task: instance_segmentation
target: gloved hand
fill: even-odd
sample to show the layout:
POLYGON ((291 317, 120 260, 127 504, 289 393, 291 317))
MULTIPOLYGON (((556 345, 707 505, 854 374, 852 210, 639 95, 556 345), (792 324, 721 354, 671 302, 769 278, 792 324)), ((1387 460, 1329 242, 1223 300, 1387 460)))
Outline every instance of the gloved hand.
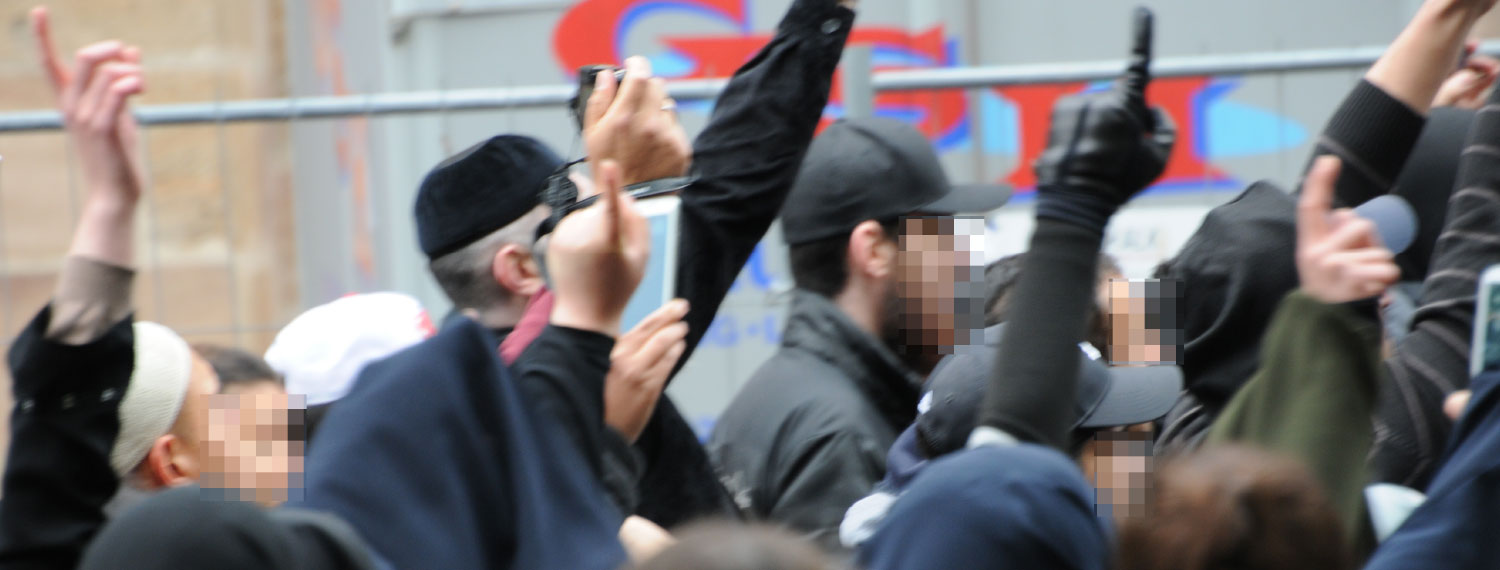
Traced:
POLYGON ((1036 215, 1082 225, 1102 231, 1115 211, 1160 176, 1166 165, 1176 138, 1175 128, 1169 116, 1160 109, 1148 107, 1144 94, 1150 81, 1153 16, 1147 8, 1136 9, 1134 21, 1134 43, 1130 64, 1121 80, 1107 91, 1074 95, 1061 99, 1054 107, 1047 148, 1034 165, 1038 180, 1038 203, 1036 215))

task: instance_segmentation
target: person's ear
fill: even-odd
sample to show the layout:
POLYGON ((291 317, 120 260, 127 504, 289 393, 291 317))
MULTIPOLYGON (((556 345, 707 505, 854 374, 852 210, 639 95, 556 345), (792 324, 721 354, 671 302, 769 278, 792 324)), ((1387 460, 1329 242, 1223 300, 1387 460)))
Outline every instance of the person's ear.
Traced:
POLYGON ((888 235, 879 222, 872 220, 868 220, 857 225, 851 233, 847 255, 851 275, 856 274, 873 279, 882 279, 894 274, 897 259, 898 245, 888 235))
POLYGON ((160 487, 172 487, 192 483, 197 479, 198 467, 196 457, 192 454, 183 440, 174 434, 167 434, 156 439, 149 450, 146 459, 147 473, 152 483, 160 487))
POLYGON ((497 251, 492 264, 493 277, 501 286, 514 294, 528 297, 537 294, 545 284, 538 265, 528 249, 516 244, 506 244, 497 251))

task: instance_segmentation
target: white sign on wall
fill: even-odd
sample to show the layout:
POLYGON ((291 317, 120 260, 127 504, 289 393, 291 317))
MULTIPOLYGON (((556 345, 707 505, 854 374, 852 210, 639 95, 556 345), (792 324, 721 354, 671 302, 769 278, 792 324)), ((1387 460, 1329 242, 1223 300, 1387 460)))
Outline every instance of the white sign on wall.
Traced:
MULTIPOLYGON (((1204 204, 1182 205, 1143 205, 1126 208, 1113 217, 1106 233, 1104 251, 1116 258, 1126 276, 1133 279, 1148 278, 1158 264, 1174 255, 1199 227, 1211 206, 1204 204)), ((1034 227, 1033 208, 1028 205, 1004 208, 988 217, 988 231, 986 237, 986 263, 1026 250, 1034 227)))

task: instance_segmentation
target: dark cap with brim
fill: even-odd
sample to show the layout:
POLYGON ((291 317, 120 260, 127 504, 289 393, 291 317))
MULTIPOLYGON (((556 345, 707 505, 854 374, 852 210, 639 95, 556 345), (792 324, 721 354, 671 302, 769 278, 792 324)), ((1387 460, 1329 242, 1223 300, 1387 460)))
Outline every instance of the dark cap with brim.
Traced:
MULTIPOLYGON (((1182 387, 1182 372, 1178 366, 1114 367, 1090 358, 1081 349, 1078 355, 1080 371, 1070 424, 1075 429, 1091 429, 1138 424, 1155 420, 1165 415, 1176 402, 1182 387)), ((985 329, 985 344, 946 358, 934 369, 928 384, 930 391, 928 406, 917 419, 917 429, 934 453, 941 454, 962 448, 978 422, 978 409, 997 363, 996 351, 1007 325, 1000 324, 985 329)))
POLYGON ((1084 387, 1103 386, 1103 393, 1097 395, 1096 405, 1077 422, 1076 428, 1091 429, 1133 425, 1155 420, 1165 415, 1176 402, 1182 387, 1182 371, 1176 366, 1110 367, 1099 361, 1084 357, 1084 376, 1094 375, 1100 378, 1080 380, 1080 403, 1087 402, 1089 397, 1084 394, 1084 387))
POLYGON ((1010 196, 1009 189, 998 186, 955 186, 950 183, 930 142, 911 125, 887 118, 863 118, 838 121, 830 126, 811 144, 782 212, 782 224, 785 240, 790 245, 798 245, 846 234, 866 220, 887 220, 913 214, 942 215, 983 214, 1002 206, 1010 196))
POLYGON ((541 193, 548 177, 563 164, 557 154, 535 138, 516 135, 504 135, 491 138, 448 159, 434 168, 424 179, 418 191, 414 209, 418 238, 422 250, 431 260, 456 251, 518 220, 541 204, 541 193))

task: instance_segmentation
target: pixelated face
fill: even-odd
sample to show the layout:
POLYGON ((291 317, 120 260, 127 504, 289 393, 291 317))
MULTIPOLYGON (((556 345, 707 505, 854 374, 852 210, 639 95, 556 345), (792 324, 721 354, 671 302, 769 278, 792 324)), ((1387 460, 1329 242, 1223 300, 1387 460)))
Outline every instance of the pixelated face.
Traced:
POLYGON ((303 465, 303 428, 305 420, 304 396, 281 393, 217 394, 211 397, 204 440, 203 473, 200 482, 205 498, 256 502, 269 506, 300 497, 303 465))
POLYGON ((1086 475, 1095 488, 1095 507, 1097 516, 1118 518, 1146 516, 1153 483, 1154 458, 1152 424, 1146 423, 1135 426, 1099 431, 1086 447, 1081 461, 1084 465, 1086 475))
POLYGON ((1119 366, 1179 365, 1181 357, 1181 318, 1179 314, 1181 290, 1181 282, 1176 280, 1134 280, 1116 279, 1109 282, 1108 326, 1111 337, 1107 353, 1110 363, 1119 366))
POLYGON ((945 216, 927 217, 912 216, 901 219, 896 281, 898 309, 898 349, 907 355, 929 361, 928 369, 945 355, 953 354, 955 347, 973 345, 981 340, 983 321, 984 284, 983 273, 983 246, 984 224, 982 218, 945 216))

